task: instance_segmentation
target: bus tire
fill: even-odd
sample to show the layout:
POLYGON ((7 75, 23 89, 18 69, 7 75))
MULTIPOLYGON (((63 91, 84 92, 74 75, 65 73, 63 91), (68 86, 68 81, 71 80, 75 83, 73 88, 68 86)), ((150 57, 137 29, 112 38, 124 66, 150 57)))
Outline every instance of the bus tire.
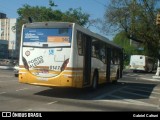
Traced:
POLYGON ((93 90, 97 89, 98 85, 98 73, 99 72, 95 71, 93 76, 92 83, 92 88, 93 90))
POLYGON ((18 74, 14 74, 15 78, 16 77, 20 76, 18 74))

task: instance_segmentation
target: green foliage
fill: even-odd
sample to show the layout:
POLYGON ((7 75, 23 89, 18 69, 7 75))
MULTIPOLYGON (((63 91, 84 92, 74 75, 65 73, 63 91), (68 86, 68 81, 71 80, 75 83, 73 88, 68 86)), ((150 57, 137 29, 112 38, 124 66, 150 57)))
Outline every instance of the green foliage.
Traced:
POLYGON ((61 18, 65 21, 75 22, 79 24, 80 25, 84 26, 85 25, 89 22, 89 19, 90 15, 85 13, 83 13, 81 8, 74 9, 70 8, 69 10, 65 12, 63 18, 61 18))
POLYGON ((137 54, 144 54, 143 51, 137 50, 136 46, 135 48, 131 43, 130 45, 130 40, 126 37, 126 33, 123 31, 119 33, 113 38, 113 42, 120 46, 124 49, 124 65, 128 65, 129 64, 130 56, 130 55, 137 54))
MULTIPOLYGON (((144 49, 144 54, 150 56, 158 57, 158 53, 160 48, 159 43, 160 38, 159 29, 156 25, 156 21, 155 20, 158 10, 156 6, 159 2, 160 1, 152 0, 111 0, 111 2, 107 9, 106 7, 105 19, 106 23, 109 23, 112 27, 112 29, 116 28, 116 30, 124 31, 125 33, 125 35, 128 39, 129 40, 131 39, 138 42, 142 43, 142 45, 144 49)), ((128 50, 127 47, 126 50, 128 50)))
POLYGON ((38 6, 31 6, 27 4, 23 5, 23 7, 19 8, 17 11, 17 12, 19 16, 17 22, 17 26, 16 24, 18 36, 17 37, 20 42, 20 40, 21 28, 23 24, 30 22, 28 20, 29 16, 31 18, 33 22, 52 21, 69 22, 74 22, 79 24, 80 25, 85 26, 89 21, 89 14, 82 12, 82 9, 80 8, 74 9, 70 8, 68 11, 64 12, 63 12, 59 10, 54 10, 51 8, 58 6, 51 0, 49 0, 49 3, 50 7, 38 6))
POLYGON ((134 53, 135 47, 131 45, 130 46, 130 41, 126 36, 125 32, 124 31, 119 33, 113 38, 113 42, 117 44, 123 48, 124 48, 124 50, 126 54, 133 54, 134 53))
POLYGON ((34 20, 33 21, 39 22, 46 21, 52 21, 57 19, 56 15, 52 13, 54 12, 52 10, 51 8, 41 7, 37 6, 33 7, 29 5, 25 4, 23 7, 18 9, 17 12, 19 16, 19 18, 17 19, 27 22, 29 16, 30 17, 34 20))

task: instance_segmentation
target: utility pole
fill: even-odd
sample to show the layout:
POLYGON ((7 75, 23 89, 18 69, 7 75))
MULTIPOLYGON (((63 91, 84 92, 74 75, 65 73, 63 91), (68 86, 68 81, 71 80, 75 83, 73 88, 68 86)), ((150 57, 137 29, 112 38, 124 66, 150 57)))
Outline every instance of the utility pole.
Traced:
MULTIPOLYGON (((131 5, 132 3, 131 11, 131 31, 130 36, 132 36, 134 34, 135 30, 135 12, 134 12, 136 8, 135 9, 136 5, 136 0, 132 0, 132 1, 131 5)), ((134 43, 132 39, 130 39, 130 46, 134 43)))
MULTIPOLYGON (((160 49, 159 51, 158 55, 159 54, 158 58, 158 62, 157 65, 158 63, 157 69, 157 71, 154 77, 153 75, 153 78, 160 78, 160 49)), ((159 26, 160 26, 160 13, 158 13, 156 19, 156 25, 159 26)), ((160 40, 159 39, 159 41, 160 41, 160 40)), ((160 44, 160 43, 159 42, 159 44, 160 44)))

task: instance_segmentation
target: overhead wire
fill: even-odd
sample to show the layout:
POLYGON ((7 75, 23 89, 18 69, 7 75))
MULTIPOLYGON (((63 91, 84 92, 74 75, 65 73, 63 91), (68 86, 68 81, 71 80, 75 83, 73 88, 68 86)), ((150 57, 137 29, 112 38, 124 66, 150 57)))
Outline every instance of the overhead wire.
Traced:
POLYGON ((97 0, 92 0, 95 2, 102 5, 103 7, 107 7, 105 4, 97 0))

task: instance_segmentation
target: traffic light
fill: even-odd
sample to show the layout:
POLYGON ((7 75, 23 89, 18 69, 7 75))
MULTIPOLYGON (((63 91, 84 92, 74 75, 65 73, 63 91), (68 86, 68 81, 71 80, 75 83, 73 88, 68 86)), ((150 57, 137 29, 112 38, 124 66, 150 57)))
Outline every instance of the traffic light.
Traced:
POLYGON ((157 16, 156 21, 156 25, 160 25, 160 13, 158 13, 157 16))

